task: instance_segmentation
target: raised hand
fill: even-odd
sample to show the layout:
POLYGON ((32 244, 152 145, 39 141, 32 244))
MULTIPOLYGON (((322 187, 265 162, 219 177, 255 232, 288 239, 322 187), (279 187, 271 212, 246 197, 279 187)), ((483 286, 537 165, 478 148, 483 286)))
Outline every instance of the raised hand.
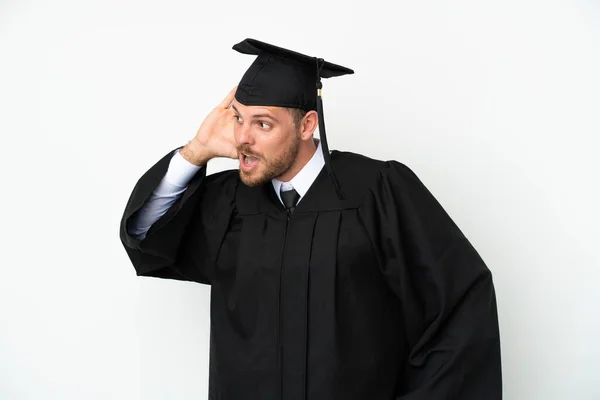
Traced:
POLYGON ((190 162, 196 165, 205 165, 211 159, 217 157, 225 157, 234 159, 238 159, 237 146, 234 137, 233 129, 234 119, 234 113, 230 106, 234 98, 237 87, 236 85, 228 94, 218 106, 212 110, 202 123, 195 136, 181 151, 181 155, 190 162))

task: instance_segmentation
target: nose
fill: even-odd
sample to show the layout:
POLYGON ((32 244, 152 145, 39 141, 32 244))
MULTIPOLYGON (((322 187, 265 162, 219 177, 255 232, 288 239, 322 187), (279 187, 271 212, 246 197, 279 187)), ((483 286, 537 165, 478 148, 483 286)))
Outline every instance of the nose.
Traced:
POLYGON ((251 146, 255 142, 252 134, 250 125, 245 122, 241 123, 236 123, 234 130, 234 135, 237 145, 247 145, 251 146))

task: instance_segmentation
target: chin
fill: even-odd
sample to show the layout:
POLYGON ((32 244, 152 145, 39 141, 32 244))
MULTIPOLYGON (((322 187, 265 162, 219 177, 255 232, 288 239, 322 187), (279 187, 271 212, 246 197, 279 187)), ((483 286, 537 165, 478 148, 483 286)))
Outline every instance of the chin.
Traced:
POLYGON ((240 170, 240 178, 242 182, 243 183, 248 186, 253 187, 257 187, 262 185, 266 183, 269 179, 265 179, 265 178, 264 174, 255 174, 257 173, 247 174, 240 170))

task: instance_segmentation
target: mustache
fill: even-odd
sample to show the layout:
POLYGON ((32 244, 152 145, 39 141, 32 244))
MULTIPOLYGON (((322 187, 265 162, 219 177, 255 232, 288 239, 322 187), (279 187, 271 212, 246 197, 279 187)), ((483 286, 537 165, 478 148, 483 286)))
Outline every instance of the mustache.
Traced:
POLYGON ((255 156, 261 158, 263 158, 261 154, 255 152, 250 149, 249 146, 245 145, 241 145, 237 147, 237 150, 238 154, 241 153, 243 153, 250 156, 255 156))

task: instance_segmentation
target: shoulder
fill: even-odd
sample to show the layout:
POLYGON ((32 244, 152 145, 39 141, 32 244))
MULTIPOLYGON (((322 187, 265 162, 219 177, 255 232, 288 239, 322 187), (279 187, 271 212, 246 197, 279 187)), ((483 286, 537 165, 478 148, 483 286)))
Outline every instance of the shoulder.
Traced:
POLYGON ((236 170, 227 170, 209 174, 207 175, 206 167, 203 167, 190 181, 183 197, 184 199, 195 194, 199 195, 202 202, 209 204, 231 204, 237 190, 239 183, 239 175, 236 170))
POLYGON ((399 161, 393 160, 379 160, 357 153, 342 151, 333 151, 331 155, 332 164, 336 174, 345 192, 350 192, 354 198, 362 197, 368 192, 376 189, 381 186, 382 181, 405 179, 405 178, 412 179, 416 178, 415 173, 405 164, 399 161))
POLYGON ((385 161, 375 159, 361 154, 345 151, 338 151, 336 150, 331 152, 331 157, 334 168, 338 168, 342 170, 338 172, 341 174, 355 173, 360 172, 363 178, 368 178, 372 174, 377 173, 382 167, 385 161))
POLYGON ((331 156, 334 167, 338 165, 343 168, 355 172, 361 172, 376 174, 385 172, 391 169, 395 169, 413 172, 407 165, 400 161, 394 160, 381 160, 369 157, 365 155, 351 152, 334 150, 331 154, 331 156))

